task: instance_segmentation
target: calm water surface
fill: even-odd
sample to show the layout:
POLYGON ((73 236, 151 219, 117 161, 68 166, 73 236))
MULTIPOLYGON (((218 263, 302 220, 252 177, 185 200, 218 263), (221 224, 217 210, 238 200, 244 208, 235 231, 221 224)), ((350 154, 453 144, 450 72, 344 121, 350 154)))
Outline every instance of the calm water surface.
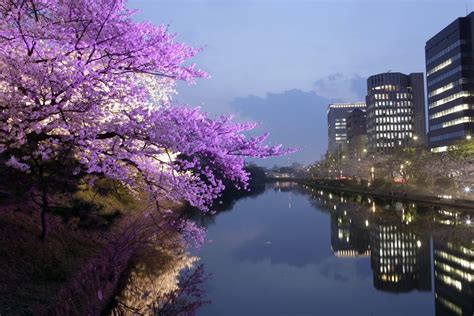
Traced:
POLYGON ((422 208, 416 205, 382 201, 373 201, 368 197, 343 196, 287 184, 269 186, 261 195, 238 200, 232 208, 204 221, 208 229, 208 243, 196 253, 206 272, 213 275, 202 285, 209 303, 198 310, 198 315, 410 315, 474 315, 474 229, 470 221, 470 215, 459 210, 422 208))

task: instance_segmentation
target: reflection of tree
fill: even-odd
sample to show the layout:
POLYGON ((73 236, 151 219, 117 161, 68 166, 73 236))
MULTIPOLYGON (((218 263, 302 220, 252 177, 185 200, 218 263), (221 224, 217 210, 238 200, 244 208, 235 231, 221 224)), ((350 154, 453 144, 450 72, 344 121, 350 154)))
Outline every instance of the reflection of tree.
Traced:
POLYGON ((230 188, 225 190, 220 198, 215 203, 212 208, 215 211, 219 212, 231 210, 237 201, 243 198, 248 198, 246 197, 254 198, 264 193, 265 191, 265 184, 250 184, 247 190, 241 189, 243 190, 238 190, 234 188, 230 188))
POLYGON ((191 273, 182 278, 178 289, 169 293, 163 297, 153 310, 155 315, 162 316, 189 315, 195 315, 196 311, 205 304, 209 304, 211 302, 203 300, 205 293, 202 287, 203 284, 207 278, 204 272, 204 266, 201 264, 191 273))
POLYGON ((191 269, 198 258, 189 255, 186 251, 183 246, 176 242, 172 242, 164 246, 158 247, 154 245, 149 245, 146 250, 142 251, 132 264, 131 271, 120 294, 116 298, 116 306, 113 310, 113 314, 122 315, 134 314, 143 315, 147 315, 152 313, 154 309, 158 309, 168 304, 167 298, 171 297, 176 292, 181 291, 179 277, 183 270, 187 269, 191 269))
POLYGON ((248 190, 238 190, 234 188, 230 188, 225 190, 222 195, 211 208, 213 212, 207 213, 205 214, 196 209, 192 207, 188 207, 186 211, 188 216, 198 223, 201 227, 208 227, 215 223, 215 215, 219 213, 232 210, 237 201, 244 198, 255 198, 265 192, 266 188, 265 184, 250 184, 248 190))

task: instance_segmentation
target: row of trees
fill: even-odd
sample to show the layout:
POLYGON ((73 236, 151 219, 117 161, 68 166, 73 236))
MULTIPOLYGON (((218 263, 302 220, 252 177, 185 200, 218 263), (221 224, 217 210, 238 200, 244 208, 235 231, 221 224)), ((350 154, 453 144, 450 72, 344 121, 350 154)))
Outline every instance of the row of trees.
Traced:
POLYGON ((390 155, 368 155, 362 159, 349 159, 342 152, 339 156, 329 154, 322 160, 314 164, 309 168, 311 176, 317 178, 328 178, 353 177, 369 181, 377 179, 384 179, 391 182, 398 182, 422 186, 434 186, 453 187, 456 183, 466 185, 473 184, 474 166, 474 142, 470 140, 463 140, 449 147, 447 151, 442 153, 434 153, 424 148, 410 148, 400 149, 390 155))

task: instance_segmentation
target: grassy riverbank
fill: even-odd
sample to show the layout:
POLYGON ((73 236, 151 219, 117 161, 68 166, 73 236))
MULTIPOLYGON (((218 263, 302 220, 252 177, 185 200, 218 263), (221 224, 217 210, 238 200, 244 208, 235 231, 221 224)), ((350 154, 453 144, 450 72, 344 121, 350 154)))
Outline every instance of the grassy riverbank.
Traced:
POLYGON ((54 229, 45 241, 41 241, 38 237, 40 233, 39 216, 36 212, 29 212, 27 206, 13 210, 1 209, 0 223, 0 315, 28 315, 35 314, 36 310, 50 303, 65 282, 69 279, 92 257, 103 247, 104 241, 94 234, 85 234, 81 231, 76 231, 67 225, 63 225, 60 218, 52 218, 51 222, 54 229))
POLYGON ((3 194, 0 201, 0 315, 36 315, 54 302, 62 288, 83 270, 85 266, 99 256, 134 213, 138 213, 143 204, 139 199, 131 196, 111 183, 99 181, 92 190, 84 186, 72 194, 72 199, 65 199, 58 193, 55 199, 57 206, 52 207, 49 219, 50 232, 45 240, 40 240, 41 224, 39 212, 33 201, 26 196, 3 194))

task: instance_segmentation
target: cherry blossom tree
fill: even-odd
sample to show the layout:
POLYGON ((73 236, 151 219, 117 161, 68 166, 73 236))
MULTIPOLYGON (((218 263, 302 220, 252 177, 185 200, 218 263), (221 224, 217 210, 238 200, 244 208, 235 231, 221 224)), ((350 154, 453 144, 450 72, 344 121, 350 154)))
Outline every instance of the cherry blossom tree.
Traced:
POLYGON ((176 42, 176 37, 168 32, 167 27, 137 22, 131 18, 134 12, 126 8, 126 0, 3 0, 0 6, 0 163, 28 174, 37 180, 35 190, 39 193, 43 227, 42 238, 46 236, 48 227, 46 217, 49 210, 49 184, 56 167, 72 177, 85 175, 106 177, 120 182, 132 190, 146 190, 158 201, 163 198, 175 201, 185 200, 204 211, 208 210, 211 203, 224 189, 223 180, 230 180, 243 189, 248 181, 248 174, 243 170, 244 157, 267 157, 284 154, 290 151, 263 145, 266 135, 248 139, 244 133, 256 125, 234 123, 227 116, 211 119, 197 108, 171 104, 175 82, 181 80, 193 84, 197 78, 204 78, 208 75, 187 62, 201 50, 176 42))

